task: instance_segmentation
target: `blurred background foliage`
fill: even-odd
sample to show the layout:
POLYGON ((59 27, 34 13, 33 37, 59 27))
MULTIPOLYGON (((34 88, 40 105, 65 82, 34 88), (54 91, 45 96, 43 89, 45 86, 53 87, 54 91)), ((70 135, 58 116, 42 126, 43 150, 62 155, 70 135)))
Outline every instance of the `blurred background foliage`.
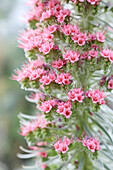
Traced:
POLYGON ((18 151, 19 153, 19 145, 25 145, 25 143, 24 138, 20 136, 17 132, 19 127, 19 121, 17 117, 18 113, 21 111, 30 114, 31 111, 33 107, 30 103, 25 100, 25 94, 28 94, 24 90, 20 89, 20 85, 15 81, 10 80, 9 78, 13 72, 14 68, 20 68, 20 66, 25 60, 25 58, 23 50, 19 49, 17 46, 17 38, 20 30, 24 27, 24 23, 21 22, 22 18, 22 16, 25 6, 25 1, 23 0, 0 0, 0 170, 11 170, 19 168, 21 164, 20 160, 16 155, 18 151))

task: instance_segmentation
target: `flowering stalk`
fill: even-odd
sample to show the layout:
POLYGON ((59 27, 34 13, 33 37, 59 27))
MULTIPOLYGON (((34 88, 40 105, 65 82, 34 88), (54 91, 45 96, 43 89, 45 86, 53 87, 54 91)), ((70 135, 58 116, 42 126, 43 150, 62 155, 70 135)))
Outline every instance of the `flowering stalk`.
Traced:
MULTIPOLYGON (((30 150, 22 149, 28 153, 25 157, 37 157, 35 166, 48 170, 61 169, 67 169, 69 164, 71 164, 71 169, 91 170, 102 166, 97 163, 102 161, 100 154, 98 157, 98 152, 107 156, 106 149, 108 150, 106 137, 110 144, 113 144, 112 138, 103 126, 105 118, 108 121, 106 127, 112 124, 107 117, 103 118, 102 115, 102 108, 106 106, 108 102, 107 96, 108 96, 107 92, 113 90, 113 76, 108 74, 113 62, 113 51, 104 45, 107 38, 106 35, 106 31, 101 30, 95 25, 91 24, 95 19, 95 17, 98 13, 98 9, 100 6, 100 0, 70 0, 65 1, 53 0, 47 0, 43 1, 35 0, 29 0, 29 4, 31 8, 25 18, 28 28, 20 34, 19 43, 19 47, 24 49, 28 61, 22 65, 21 70, 17 69, 11 79, 18 81, 23 89, 34 91, 31 95, 26 97, 28 101, 35 103, 37 112, 36 116, 19 115, 21 125, 20 130, 20 134, 25 137, 30 150), (66 8, 67 3, 71 6, 72 11, 66 8), (80 22, 77 22, 75 15, 76 11, 80 22), (101 78, 99 71, 106 75, 101 78), (95 158, 96 163, 92 162, 95 158), (41 159, 43 163, 40 162, 41 159)), ((107 167, 108 166, 104 161, 103 166, 107 167)), ((19 157, 24 158, 20 153, 19 157)))

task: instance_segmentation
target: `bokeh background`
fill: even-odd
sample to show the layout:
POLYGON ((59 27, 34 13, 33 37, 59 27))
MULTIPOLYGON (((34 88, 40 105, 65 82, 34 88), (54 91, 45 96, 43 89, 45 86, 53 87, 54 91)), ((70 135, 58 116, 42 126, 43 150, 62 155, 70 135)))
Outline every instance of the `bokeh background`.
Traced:
POLYGON ((26 145, 23 137, 22 137, 17 133, 19 126, 19 121, 17 117, 18 114, 21 110, 23 113, 27 113, 30 114, 30 112, 33 107, 30 103, 25 100, 25 95, 27 92, 23 91, 25 90, 20 89, 20 84, 15 81, 10 80, 9 78, 16 68, 20 68, 20 66, 25 60, 25 58, 23 50, 19 49, 17 46, 17 38, 20 30, 24 28, 24 23, 20 21, 23 19, 23 14, 26 9, 25 2, 25 0, 0 0, 0 170, 14 170, 21 169, 21 165, 22 163, 20 159, 16 156, 17 152, 20 152, 19 147, 21 145, 26 145))

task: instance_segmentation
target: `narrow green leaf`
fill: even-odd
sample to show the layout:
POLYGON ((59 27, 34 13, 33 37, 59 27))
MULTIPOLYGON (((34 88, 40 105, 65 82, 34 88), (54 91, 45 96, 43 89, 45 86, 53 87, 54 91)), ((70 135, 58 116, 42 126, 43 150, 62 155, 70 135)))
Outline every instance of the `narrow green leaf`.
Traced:
POLYGON ((113 145, 113 143, 112 139, 105 128, 95 120, 91 117, 89 118, 95 123, 96 123, 97 126, 107 135, 113 145))
POLYGON ((113 161, 113 158, 107 154, 105 154, 107 153, 103 151, 99 151, 106 156, 106 157, 112 161, 113 161))
POLYGON ((83 126, 85 130, 88 134, 89 136, 93 136, 91 132, 85 123, 82 121, 83 126))

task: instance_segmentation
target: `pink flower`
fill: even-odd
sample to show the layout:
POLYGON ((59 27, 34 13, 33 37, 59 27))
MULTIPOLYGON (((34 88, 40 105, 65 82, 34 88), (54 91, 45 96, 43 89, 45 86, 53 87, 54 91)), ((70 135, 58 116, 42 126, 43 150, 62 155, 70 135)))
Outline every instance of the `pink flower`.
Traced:
POLYGON ((92 151, 94 154, 96 147, 93 141, 91 142, 89 142, 88 145, 88 149, 92 151))
POLYGON ((42 102, 42 105, 40 107, 40 108, 43 112, 48 113, 51 111, 52 107, 50 103, 48 102, 50 101, 46 101, 42 102))
POLYGON ((113 51, 110 51, 110 54, 109 59, 112 63, 113 61, 113 51))
POLYGON ((68 73, 62 73, 59 75, 57 75, 57 79, 55 81, 56 83, 61 84, 62 84, 62 83, 66 85, 70 84, 70 79, 73 77, 68 73))
POLYGON ((94 103, 105 104, 105 102, 104 98, 107 97, 103 94, 104 93, 99 90, 96 89, 94 90, 91 91, 91 89, 88 93, 88 97, 92 97, 91 98, 93 102, 94 103))
POLYGON ((84 2, 84 0, 79 0, 79 2, 84 2))
POLYGON ((113 79, 111 79, 108 83, 108 89, 113 89, 113 79))
POLYGON ((54 146, 56 151, 59 151, 60 149, 60 142, 59 141, 55 143, 54 146))
POLYGON ((69 59, 70 59, 71 63, 75 63, 74 62, 79 60, 79 54, 77 52, 73 52, 73 56, 72 54, 69 59))
POLYGON ((57 60, 52 62, 52 67, 55 68, 62 68, 63 64, 63 62, 60 58, 57 62, 57 60))
POLYGON ((96 40, 97 36, 96 38, 96 34, 92 33, 93 34, 89 34, 89 38, 93 41, 96 40))
MULTIPOLYGON (((43 115, 42 115, 38 118, 37 122, 38 120, 38 127, 43 128, 47 127, 47 122, 43 115)), ((46 107, 46 109, 47 109, 47 108, 46 107)))
POLYGON ((70 118, 70 117, 72 113, 72 110, 71 112, 70 108, 66 109, 65 108, 63 114, 66 118, 70 118))
POLYGON ((66 35, 70 35, 71 34, 70 25, 68 24, 69 25, 64 25, 61 31, 62 32, 66 35))
POLYGON ((79 46, 83 46, 85 44, 85 40, 83 38, 79 38, 77 42, 79 46))
POLYGON ((64 106, 58 106, 58 110, 57 108, 56 112, 61 114, 61 116, 64 112, 65 108, 64 106))
POLYGON ((77 4, 77 0, 71 0, 75 3, 73 4, 77 4))
POLYGON ((103 33, 101 32, 97 32, 97 40, 100 42, 105 42, 105 37, 103 33))
POLYGON ((42 51, 44 55, 48 54, 53 47, 53 43, 52 43, 46 42, 48 43, 44 43, 42 46, 41 51, 42 51))
POLYGON ((61 151, 64 155, 68 150, 69 149, 67 145, 63 144, 60 145, 61 151))
POLYGON ((47 165, 46 164, 43 164, 42 163, 41 168, 46 169, 47 167, 47 165))
POLYGON ((72 112, 70 109, 71 109, 72 105, 71 101, 66 101, 68 102, 63 103, 65 102, 58 103, 58 107, 56 111, 56 112, 62 114, 60 115, 64 115, 67 119, 68 118, 71 116, 72 112))
POLYGON ((64 103, 64 107, 67 109, 70 108, 70 110, 72 106, 72 102, 71 101, 67 101, 64 103))
POLYGON ((23 136, 25 136, 32 131, 31 128, 31 123, 29 122, 30 123, 26 125, 21 128, 21 133, 19 133, 23 136))
POLYGON ((98 52, 93 49, 94 50, 90 50, 89 53, 89 55, 92 57, 97 57, 98 56, 98 52))
POLYGON ((87 137, 83 138, 83 141, 80 141, 80 140, 76 142, 81 142, 84 144, 82 145, 86 147, 90 150, 92 150, 90 151, 94 153, 96 149, 98 152, 100 149, 100 141, 99 141, 96 139, 91 137, 85 136, 87 137))
POLYGON ((66 54, 63 55, 63 58, 66 60, 70 61, 71 63, 75 63, 74 62, 79 60, 79 53, 77 52, 71 51, 67 51, 66 54))
POLYGON ((48 10, 47 11, 42 13, 42 18, 41 16, 40 21, 43 21, 51 17, 51 12, 52 11, 48 10))
POLYGON ((97 1, 98 0, 87 0, 91 5, 95 5, 97 1))
POLYGON ((80 94, 81 95, 77 95, 76 98, 76 100, 81 103, 83 102, 83 100, 85 97, 80 94))
POLYGON ((78 89, 74 89, 74 90, 69 92, 68 95, 68 99, 74 101, 76 100, 77 101, 81 103, 81 101, 82 103, 84 98, 85 98, 83 95, 84 92, 79 88, 78 89))
POLYGON ((53 108, 55 105, 56 107, 57 101, 56 99, 51 100, 50 98, 49 102, 53 108))
POLYGON ((74 92, 69 92, 68 95, 68 99, 72 101, 75 101, 76 100, 76 96, 74 92))
POLYGON ((51 26, 47 26, 49 27, 47 28, 50 33, 54 33, 56 30, 57 29, 55 25, 49 25, 51 26))
POLYGON ((71 54, 72 56, 72 52, 71 51, 67 51, 66 54, 63 55, 63 57, 65 60, 69 60, 70 56, 71 54))
POLYGON ((62 141, 62 139, 57 140, 57 141, 54 145, 55 150, 59 152, 59 153, 62 152, 64 154, 68 151, 69 147, 68 147, 70 143, 73 143, 73 141, 68 138, 64 136, 62 141))
POLYGON ((41 152, 40 151, 40 155, 42 158, 46 158, 47 156, 47 152, 45 151, 41 152))
POLYGON ((53 81, 57 78, 56 77, 55 73, 51 73, 47 76, 49 77, 51 81, 53 81))
POLYGON ((57 21, 62 24, 63 23, 65 19, 65 15, 61 14, 57 16, 59 17, 58 18, 57 21))
POLYGON ((100 52, 100 53, 102 57, 109 58, 110 56, 110 50, 109 49, 105 49, 100 52))
POLYGON ((30 75, 29 78, 31 80, 35 80, 40 77, 43 73, 43 69, 40 69, 40 68, 36 70, 32 70, 30 75))
POLYGON ((57 75, 57 79, 55 81, 56 83, 61 84, 63 83, 63 75, 61 74, 62 75, 57 75))
POLYGON ((42 76, 42 77, 39 81, 44 85, 42 86, 46 85, 49 85, 51 82, 51 80, 49 76, 45 75, 46 76, 42 76))

